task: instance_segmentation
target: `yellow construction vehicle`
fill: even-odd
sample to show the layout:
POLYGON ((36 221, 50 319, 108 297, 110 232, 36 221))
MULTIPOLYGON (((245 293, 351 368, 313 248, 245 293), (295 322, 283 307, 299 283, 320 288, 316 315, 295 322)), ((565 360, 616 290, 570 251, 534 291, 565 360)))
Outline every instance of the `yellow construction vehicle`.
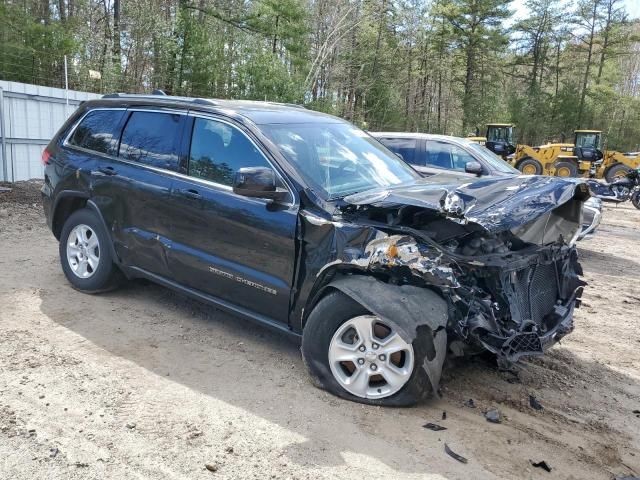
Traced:
POLYGON ((513 166, 526 174, 541 174, 568 177, 584 176, 588 177, 603 178, 610 182, 620 177, 624 177, 629 170, 640 168, 640 153, 626 154, 616 151, 608 151, 602 152, 600 148, 601 130, 575 130, 574 143, 550 143, 536 147, 521 144, 513 145, 513 124, 493 123, 487 125, 487 137, 473 137, 483 140, 484 145, 495 153, 501 156, 513 166))
MULTIPOLYGON (((487 125, 486 137, 469 137, 473 141, 482 144, 516 168, 526 174, 551 175, 555 173, 553 168, 556 161, 566 162, 573 158, 573 144, 564 143, 548 144, 536 147, 522 144, 515 144, 513 136, 514 125, 509 123, 492 123, 487 125)), ((565 163, 561 163, 560 167, 566 167, 565 163)))

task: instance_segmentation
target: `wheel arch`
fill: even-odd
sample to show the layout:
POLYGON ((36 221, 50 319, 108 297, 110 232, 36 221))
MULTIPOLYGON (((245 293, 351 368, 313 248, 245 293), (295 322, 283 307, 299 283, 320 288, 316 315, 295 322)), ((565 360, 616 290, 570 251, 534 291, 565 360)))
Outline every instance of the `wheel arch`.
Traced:
POLYGON ((332 291, 340 291, 376 315, 389 319, 392 323, 396 323, 392 318, 405 317, 409 320, 409 328, 398 326, 402 337, 408 342, 415 338, 417 326, 426 325, 433 331, 446 328, 449 314, 448 304, 439 291, 426 287, 421 287, 409 284, 399 285, 388 283, 377 277, 359 270, 343 270, 335 269, 317 280, 312 294, 307 302, 302 321, 303 328, 310 313, 318 302, 332 291))
POLYGON ((60 240, 60 237, 64 223, 69 217, 72 214, 76 211, 86 207, 89 195, 84 192, 68 190, 60 192, 56 197, 53 209, 52 220, 52 231, 56 239, 60 240))
POLYGON ((439 293, 432 289, 408 284, 398 285, 387 283, 370 275, 338 275, 319 289, 314 297, 315 301, 310 309, 330 292, 339 291, 393 327, 405 342, 412 343, 418 336, 425 344, 427 355, 421 367, 425 370, 433 392, 437 392, 443 366, 448 348, 447 327, 449 316, 449 304, 439 293))
POLYGON ((54 205, 53 212, 52 231, 59 242, 63 226, 67 219, 76 211, 86 208, 92 211, 97 217, 108 237, 108 243, 114 262, 119 265, 122 263, 116 253, 110 230, 99 208, 90 198, 86 193, 74 191, 64 191, 59 194, 54 205))

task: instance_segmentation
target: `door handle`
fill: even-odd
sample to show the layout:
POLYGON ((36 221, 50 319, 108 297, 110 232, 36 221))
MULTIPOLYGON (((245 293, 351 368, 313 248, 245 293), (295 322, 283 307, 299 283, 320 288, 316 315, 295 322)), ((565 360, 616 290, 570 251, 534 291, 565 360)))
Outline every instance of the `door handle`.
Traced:
POLYGON ((194 199, 200 199, 201 197, 200 193, 196 190, 191 188, 192 189, 183 189, 179 190, 180 194, 186 197, 194 199))
POLYGON ((105 167, 101 167, 97 169, 97 171, 105 175, 111 176, 116 175, 117 175, 117 173, 113 167, 109 166, 105 167))

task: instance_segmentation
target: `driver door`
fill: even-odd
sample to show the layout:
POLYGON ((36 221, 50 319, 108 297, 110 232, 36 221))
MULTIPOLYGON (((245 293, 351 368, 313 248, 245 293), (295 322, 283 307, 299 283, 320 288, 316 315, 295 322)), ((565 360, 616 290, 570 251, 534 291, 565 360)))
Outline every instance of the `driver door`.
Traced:
POLYGON ((293 193, 287 201, 277 204, 265 199, 243 197, 232 192, 232 183, 235 172, 242 167, 269 167, 278 172, 249 136, 237 126, 225 120, 202 116, 191 116, 187 131, 188 141, 187 173, 174 181, 172 189, 172 207, 177 209, 174 215, 172 238, 174 243, 170 255, 173 275, 179 283, 256 314, 284 323, 288 322, 289 300, 294 273, 295 255, 295 239, 298 206, 293 193))

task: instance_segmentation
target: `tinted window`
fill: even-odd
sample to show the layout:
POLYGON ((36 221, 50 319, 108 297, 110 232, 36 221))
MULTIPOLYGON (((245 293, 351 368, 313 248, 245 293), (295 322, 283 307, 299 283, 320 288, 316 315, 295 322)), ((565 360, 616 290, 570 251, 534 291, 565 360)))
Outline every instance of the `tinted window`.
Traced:
POLYGON ((133 112, 130 117, 124 129, 119 151, 119 155, 125 159, 162 168, 174 170, 178 170, 177 140, 180 122, 180 115, 175 114, 148 112, 133 112))
POLYGON ((427 148, 426 163, 431 166, 448 169, 465 170, 465 166, 467 162, 476 161, 473 157, 462 148, 452 144, 436 141, 427 141, 427 148))
POLYGON ((196 118, 193 127, 188 171, 189 175, 226 185, 232 185, 234 174, 240 167, 271 167, 266 160, 253 144, 243 133, 227 124, 213 120, 196 118))
POLYGON ((117 138, 114 138, 115 131, 124 114, 124 110, 95 110, 88 113, 83 119, 69 139, 69 143, 76 146, 102 153, 114 154, 117 144, 117 138))
POLYGON ((381 138, 380 141, 389 149, 393 152, 400 155, 407 163, 414 164, 418 164, 416 153, 417 143, 417 139, 385 138, 381 138))

